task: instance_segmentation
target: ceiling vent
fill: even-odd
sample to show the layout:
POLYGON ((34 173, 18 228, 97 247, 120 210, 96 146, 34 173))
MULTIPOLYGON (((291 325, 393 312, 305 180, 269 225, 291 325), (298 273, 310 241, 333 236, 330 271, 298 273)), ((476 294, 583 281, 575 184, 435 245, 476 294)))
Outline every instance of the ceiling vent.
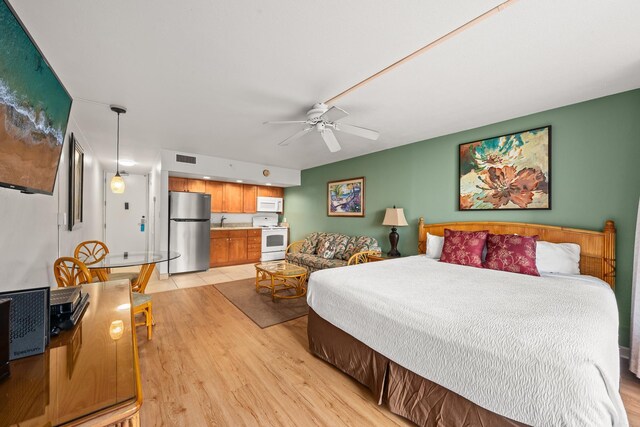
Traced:
POLYGON ((176 162, 186 163, 191 164, 196 164, 196 157, 192 156, 188 156, 184 155, 176 154, 176 162))

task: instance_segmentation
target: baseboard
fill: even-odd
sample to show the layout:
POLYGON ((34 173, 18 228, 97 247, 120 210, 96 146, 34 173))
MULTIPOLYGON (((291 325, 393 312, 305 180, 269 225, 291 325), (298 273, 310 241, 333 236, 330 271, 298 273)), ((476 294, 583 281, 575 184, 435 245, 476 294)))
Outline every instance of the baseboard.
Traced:
POLYGON ((619 346, 619 353, 621 358, 628 359, 630 358, 630 348, 621 346, 619 346))

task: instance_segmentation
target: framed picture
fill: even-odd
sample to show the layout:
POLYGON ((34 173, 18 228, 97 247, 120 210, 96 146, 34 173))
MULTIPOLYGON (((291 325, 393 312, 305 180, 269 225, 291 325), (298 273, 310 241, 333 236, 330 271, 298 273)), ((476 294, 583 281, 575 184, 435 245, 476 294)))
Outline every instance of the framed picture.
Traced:
POLYGON ((550 167, 551 125, 538 128, 462 144, 459 145, 459 210, 538 210, 551 209, 551 171, 550 167))
POLYGON ((327 191, 327 215, 339 217, 365 217, 365 177, 359 177, 338 181, 328 182, 327 191))
POLYGON ((83 193, 84 171, 84 152, 82 148, 75 138, 74 134, 71 132, 69 142, 69 190, 68 229, 71 231, 80 227, 83 221, 83 193))

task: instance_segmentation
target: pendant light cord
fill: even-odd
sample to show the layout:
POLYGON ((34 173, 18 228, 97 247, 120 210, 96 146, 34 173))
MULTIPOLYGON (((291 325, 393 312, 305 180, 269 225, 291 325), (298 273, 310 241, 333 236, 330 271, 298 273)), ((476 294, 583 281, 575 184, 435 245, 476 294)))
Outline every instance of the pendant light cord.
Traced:
POLYGON ((116 175, 119 176, 119 120, 120 114, 118 111, 117 116, 117 170, 116 175))

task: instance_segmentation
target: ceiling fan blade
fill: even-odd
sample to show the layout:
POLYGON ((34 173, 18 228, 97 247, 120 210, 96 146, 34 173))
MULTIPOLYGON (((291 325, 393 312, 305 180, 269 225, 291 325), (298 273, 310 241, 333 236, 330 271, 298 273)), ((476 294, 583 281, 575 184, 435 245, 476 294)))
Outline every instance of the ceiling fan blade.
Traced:
POLYGON ((372 140, 377 140, 379 136, 379 132, 361 127, 343 123, 338 123, 334 126, 336 130, 354 135, 372 140))
POLYGON ((320 132, 323 139, 330 151, 331 152, 336 152, 341 150, 341 147, 331 129, 325 129, 320 132))
POLYGON ((301 120, 299 121, 266 121, 262 123, 264 124, 295 124, 306 123, 306 121, 301 120))
POLYGON ((340 108, 335 106, 332 106, 318 118, 327 122, 334 122, 348 116, 348 113, 340 108))
POLYGON ((289 143, 301 137, 314 128, 311 127, 307 127, 302 130, 284 140, 277 145, 284 146, 289 145, 289 143))

